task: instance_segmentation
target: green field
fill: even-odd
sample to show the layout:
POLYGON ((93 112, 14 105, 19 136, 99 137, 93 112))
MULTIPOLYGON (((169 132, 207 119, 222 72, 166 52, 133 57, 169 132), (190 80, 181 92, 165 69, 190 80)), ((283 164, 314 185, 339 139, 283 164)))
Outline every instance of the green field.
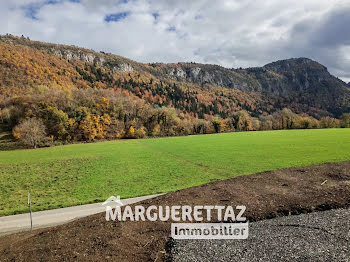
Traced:
POLYGON ((124 198, 177 190, 217 180, 263 171, 295 166, 301 166, 319 163, 350 160, 350 129, 324 129, 322 130, 295 130, 248 132, 152 139, 115 141, 86 144, 78 144, 33 150, 0 151, 0 215, 5 215, 28 212, 27 203, 27 191, 31 192, 32 202, 34 211, 102 201, 112 195, 119 195, 124 198))

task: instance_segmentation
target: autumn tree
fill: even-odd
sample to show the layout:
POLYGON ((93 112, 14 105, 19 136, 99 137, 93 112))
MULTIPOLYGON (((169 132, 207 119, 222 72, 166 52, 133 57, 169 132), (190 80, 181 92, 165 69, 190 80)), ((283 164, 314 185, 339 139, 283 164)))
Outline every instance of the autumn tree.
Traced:
POLYGON ((295 115, 290 109, 286 108, 284 108, 281 112, 281 116, 280 114, 281 120, 281 128, 284 129, 291 129, 295 123, 295 115))
POLYGON ((129 138, 135 138, 135 130, 133 126, 130 126, 126 134, 126 137, 129 138))
POLYGON ((136 138, 143 138, 145 137, 147 133, 144 127, 143 126, 139 128, 135 131, 135 132, 134 134, 136 138))
POLYGON ((194 127, 194 129, 195 133, 200 134, 206 134, 210 132, 211 127, 210 122, 203 119, 199 119, 195 122, 194 127))
POLYGON ((260 123, 260 129, 263 130, 272 130, 273 126, 273 124, 272 117, 270 116, 261 116, 259 117, 260 123))
POLYGON ((261 126, 261 121, 260 123, 259 119, 254 118, 253 120, 252 118, 252 129, 256 131, 259 130, 260 130, 261 126))
POLYGON ((31 147, 36 148, 40 143, 44 141, 46 137, 46 133, 44 124, 40 121, 34 118, 30 118, 32 119, 27 119, 18 125, 13 129, 13 136, 18 140, 24 144, 31 147))
POLYGON ((320 121, 320 127, 323 128, 335 128, 340 127, 340 121, 337 119, 336 119, 329 117, 323 117, 320 121))
POLYGON ((67 114, 55 106, 49 106, 44 110, 43 115, 44 121, 48 129, 50 135, 53 135, 60 140, 65 140, 67 135, 68 135, 67 129, 69 124, 69 118, 67 114))
POLYGON ((253 129, 252 126, 252 120, 250 116, 247 111, 243 110, 239 111, 235 118, 236 120, 235 124, 235 128, 240 131, 249 131, 253 129))
POLYGON ((217 116, 212 119, 212 124, 216 133, 219 133, 224 131, 224 123, 222 119, 219 117, 217 116))
POLYGON ((341 117, 341 127, 346 128, 350 128, 350 113, 344 113, 341 117))

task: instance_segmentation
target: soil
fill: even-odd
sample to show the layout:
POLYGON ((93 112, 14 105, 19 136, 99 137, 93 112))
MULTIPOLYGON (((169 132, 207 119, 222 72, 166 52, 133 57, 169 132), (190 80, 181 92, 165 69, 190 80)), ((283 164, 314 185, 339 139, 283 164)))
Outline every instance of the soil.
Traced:
MULTIPOLYGON (((170 205, 228 205, 235 206, 244 204, 247 208, 244 215, 250 221, 257 221, 277 217, 345 207, 350 207, 350 162, 342 162, 340 163, 330 163, 306 167, 298 167, 260 173, 207 184, 170 193, 141 203, 146 207, 150 205, 163 206, 170 205)), ((102 260, 119 261, 165 261, 171 259, 169 252, 170 221, 164 222, 136 221, 117 222, 105 220, 105 213, 87 217, 59 226, 11 235, 0 238, 0 261, 98 261, 102 260)))

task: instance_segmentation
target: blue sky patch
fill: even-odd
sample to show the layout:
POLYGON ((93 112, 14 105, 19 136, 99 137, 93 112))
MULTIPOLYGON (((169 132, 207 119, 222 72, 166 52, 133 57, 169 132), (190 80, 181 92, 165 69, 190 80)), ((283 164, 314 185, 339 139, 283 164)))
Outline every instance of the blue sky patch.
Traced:
POLYGON ((174 26, 170 26, 172 27, 168 27, 167 30, 168 31, 172 32, 176 31, 176 27, 174 26))
POLYGON ((153 16, 156 21, 159 16, 159 13, 155 12, 151 14, 153 15, 151 16, 153 16))
POLYGON ((28 5, 23 7, 23 8, 25 12, 25 16, 34 20, 38 20, 38 18, 36 16, 37 12, 40 10, 41 6, 42 5, 35 4, 32 4, 28 5))
POLYGON ((107 22, 115 22, 125 19, 128 15, 129 17, 130 12, 119 12, 121 13, 110 14, 106 16, 104 20, 107 22))
MULTIPOLYGON (((42 3, 33 3, 26 5, 22 6, 22 9, 24 9, 26 17, 28 17, 34 20, 40 20, 37 18, 37 14, 40 9, 46 5, 53 5, 64 2, 62 1, 64 0, 48 0, 42 3)), ((71 1, 77 1, 75 0, 68 0, 71 1)), ((81 0, 77 0, 79 1, 81 0)))

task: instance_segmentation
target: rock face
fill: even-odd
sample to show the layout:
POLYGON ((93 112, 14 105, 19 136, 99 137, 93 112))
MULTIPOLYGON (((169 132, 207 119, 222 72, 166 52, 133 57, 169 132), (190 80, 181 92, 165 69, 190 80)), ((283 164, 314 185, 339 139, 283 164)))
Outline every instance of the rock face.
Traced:
POLYGON ((106 66, 112 69, 113 72, 133 72, 134 68, 128 63, 118 61, 111 58, 104 54, 98 54, 94 52, 86 52, 79 50, 65 49, 61 50, 63 49, 50 48, 49 52, 55 55, 68 60, 69 61, 73 59, 78 60, 80 60, 86 63, 90 63, 96 66, 103 67, 101 66, 106 66))
POLYGON ((133 72, 134 68, 128 63, 120 62, 112 59, 106 55, 104 54, 99 54, 92 52, 85 52, 80 50, 76 50, 64 49, 66 50, 52 48, 48 51, 55 55, 68 60, 69 61, 73 59, 78 60, 80 60, 86 63, 90 63, 100 67, 105 66, 111 68, 113 72, 133 72))
POLYGON ((218 86, 236 89, 239 89, 243 91, 261 91, 261 87, 259 83, 250 78, 246 78, 242 75, 234 71, 217 65, 213 65, 190 63, 179 63, 177 64, 168 64, 162 67, 163 73, 163 77, 167 77, 173 80, 180 81, 189 82, 202 85, 214 86, 218 86))
POLYGON ((92 53, 88 53, 79 51, 75 51, 68 49, 64 49, 64 50, 57 48, 51 47, 53 48, 50 48, 49 52, 55 55, 65 59, 69 61, 74 59, 76 60, 80 60, 87 63, 92 63, 95 65, 99 66, 103 66, 105 62, 105 60, 103 57, 99 57, 92 53))
POLYGON ((271 92, 277 93, 288 94, 296 92, 302 92, 316 85, 318 85, 323 81, 330 81, 335 80, 333 76, 331 76, 326 67, 316 62, 306 58, 300 58, 296 59, 292 59, 279 61, 265 65, 264 68, 277 74, 280 76, 279 81, 269 81, 269 79, 264 79, 264 77, 261 77, 261 81, 265 87, 271 92))
POLYGON ((133 72, 134 70, 134 68, 129 64, 125 63, 121 63, 116 65, 112 68, 114 72, 133 72))
POLYGON ((291 59, 274 62, 261 67, 242 69, 229 69, 214 65, 192 64, 184 63, 166 65, 163 70, 164 74, 173 80, 190 82, 202 85, 211 85, 237 89, 248 92, 252 92, 271 93, 277 95, 290 95, 296 92, 303 92, 324 82, 330 82, 335 81, 342 85, 346 86, 342 81, 338 80, 328 72, 326 67, 312 60, 305 58, 298 58, 296 59, 291 59))
POLYGON ((94 65, 99 67, 106 66, 110 67, 114 72, 132 72, 135 70, 131 64, 131 60, 126 59, 102 52, 98 53, 92 50, 83 48, 79 48, 75 46, 71 46, 54 44, 45 43, 36 41, 31 41, 27 39, 23 38, 14 37, 10 35, 0 36, 0 41, 13 44, 17 44, 33 47, 37 49, 57 56, 67 60, 78 60, 82 61, 86 63, 90 63, 94 65))

